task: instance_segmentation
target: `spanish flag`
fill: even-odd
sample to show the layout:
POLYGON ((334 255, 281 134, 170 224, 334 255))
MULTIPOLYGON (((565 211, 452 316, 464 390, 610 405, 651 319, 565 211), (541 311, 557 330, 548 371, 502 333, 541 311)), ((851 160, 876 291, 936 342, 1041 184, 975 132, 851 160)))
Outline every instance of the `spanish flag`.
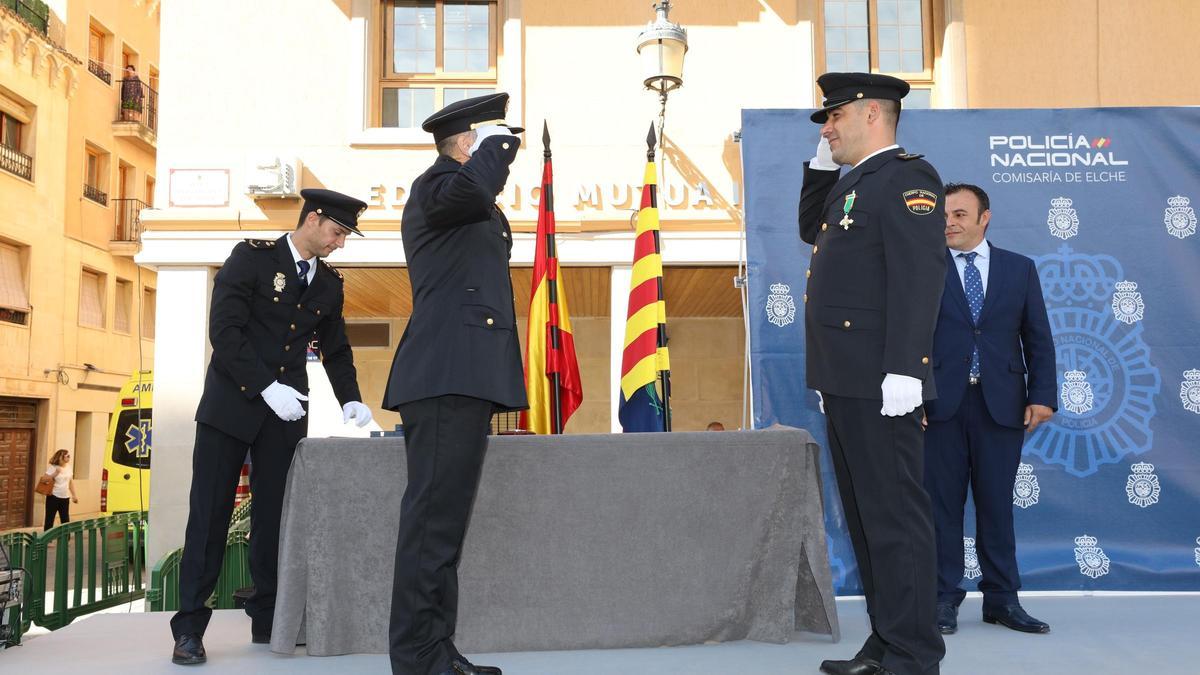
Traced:
POLYGON ((560 277, 555 238, 552 167, 548 126, 543 125, 544 163, 536 239, 537 245, 534 263, 526 345, 525 373, 529 409, 521 413, 520 428, 539 434, 562 433, 569 418, 582 402, 583 394, 564 288, 560 277))
POLYGON ((669 401, 669 371, 660 233, 656 191, 656 170, 654 162, 655 135, 652 124, 647 140, 648 150, 640 208, 638 214, 622 362, 619 418, 624 432, 670 431, 669 411, 663 401, 669 401), (663 397, 659 395, 656 384, 660 371, 663 375, 663 397))

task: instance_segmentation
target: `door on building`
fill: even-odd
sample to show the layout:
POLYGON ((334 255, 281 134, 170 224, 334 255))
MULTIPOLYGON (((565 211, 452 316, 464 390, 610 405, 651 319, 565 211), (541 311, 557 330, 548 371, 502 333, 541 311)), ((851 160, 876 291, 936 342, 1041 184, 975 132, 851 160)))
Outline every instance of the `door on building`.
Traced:
POLYGON ((0 531, 28 526, 31 511, 33 462, 35 457, 34 434, 36 426, 36 404, 9 400, 0 400, 0 531))

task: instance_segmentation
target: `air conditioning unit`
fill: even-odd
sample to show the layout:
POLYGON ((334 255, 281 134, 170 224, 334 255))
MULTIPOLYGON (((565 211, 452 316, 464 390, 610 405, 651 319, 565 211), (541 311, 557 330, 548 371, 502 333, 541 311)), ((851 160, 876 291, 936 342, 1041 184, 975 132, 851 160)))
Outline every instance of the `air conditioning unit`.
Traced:
POLYGON ((267 198, 296 198, 300 197, 302 164, 298 158, 285 159, 277 157, 251 162, 246 173, 246 194, 254 199, 267 198))

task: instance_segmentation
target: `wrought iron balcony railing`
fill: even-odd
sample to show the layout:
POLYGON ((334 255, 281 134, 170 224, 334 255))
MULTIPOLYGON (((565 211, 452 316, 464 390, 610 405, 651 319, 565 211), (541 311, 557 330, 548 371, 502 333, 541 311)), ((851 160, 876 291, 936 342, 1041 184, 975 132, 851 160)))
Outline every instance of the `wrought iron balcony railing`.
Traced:
POLYGON ((106 193, 102 191, 97 187, 85 184, 83 191, 84 196, 89 199, 102 205, 107 205, 108 201, 108 197, 106 193))
POLYGON ((137 122, 152 132, 157 133, 157 91, 138 79, 120 79, 120 98, 118 103, 117 122, 137 122))
POLYGON ((148 208, 148 204, 138 199, 130 198, 114 198, 112 201, 115 208, 115 218, 116 218, 113 241, 136 242, 140 240, 140 235, 142 230, 140 222, 140 214, 143 209, 148 208))
POLYGON ((27 180, 32 180, 33 173, 32 168, 33 158, 18 151, 4 145, 0 145, 0 168, 13 174, 21 177, 27 180))
POLYGON ((90 72, 98 77, 107 84, 111 84, 112 79, 111 74, 105 67, 103 63, 89 59, 88 68, 90 72))

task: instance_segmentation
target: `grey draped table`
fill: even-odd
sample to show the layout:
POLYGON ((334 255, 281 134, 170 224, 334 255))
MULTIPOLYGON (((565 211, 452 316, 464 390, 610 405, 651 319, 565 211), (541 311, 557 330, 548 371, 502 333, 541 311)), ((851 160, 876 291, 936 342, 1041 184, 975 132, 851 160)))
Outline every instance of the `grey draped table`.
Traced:
MULTIPOLYGON (((786 644, 797 629, 839 637, 823 519, 817 446, 807 431, 778 427, 763 431, 685 433, 491 437, 461 561, 457 645, 465 653, 663 646, 746 639, 786 644)), ((365 439, 305 439, 298 448, 289 477, 280 535, 278 592, 271 649, 288 655, 302 642, 310 655, 386 652, 397 524, 406 478, 403 438, 365 439)))

